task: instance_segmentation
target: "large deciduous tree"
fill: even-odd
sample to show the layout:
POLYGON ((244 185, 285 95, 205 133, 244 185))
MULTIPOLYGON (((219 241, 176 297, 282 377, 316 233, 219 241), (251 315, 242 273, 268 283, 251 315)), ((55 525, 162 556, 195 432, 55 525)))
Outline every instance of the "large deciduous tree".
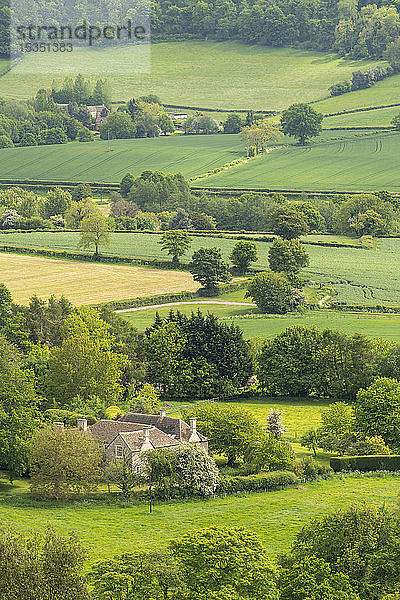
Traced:
POLYGON ((277 272, 284 272, 291 280, 303 268, 309 265, 309 256, 306 250, 298 239, 285 240, 281 238, 274 239, 274 241, 269 250, 268 255, 269 265, 272 271, 277 272))
POLYGON ((179 262, 179 258, 184 255, 186 251, 190 248, 191 242, 189 234, 184 231, 165 231, 162 236, 159 242, 162 246, 162 250, 166 250, 168 254, 172 256, 172 263, 178 266, 179 262))
POLYGON ((204 287, 206 292, 212 292, 220 282, 228 282, 231 278, 228 265, 223 261, 221 249, 216 248, 201 248, 193 253, 190 269, 194 280, 199 282, 204 287))
POLYGON ((294 104, 282 113, 281 118, 281 124, 283 133, 292 137, 298 138, 300 144, 304 145, 309 138, 317 136, 322 130, 322 125, 323 115, 314 110, 311 106, 303 103, 298 104, 294 104))
POLYGON ((400 448, 400 382, 396 380, 388 378, 378 378, 366 389, 360 389, 357 395, 355 409, 357 426, 359 430, 369 435, 378 435, 382 437, 388 445, 394 448, 400 448))
POLYGON ((284 239, 290 240, 309 233, 309 227, 305 215, 301 212, 293 208, 287 207, 279 207, 271 213, 270 220, 272 232, 284 239))
POLYGON ((245 297, 251 297, 254 301, 261 312, 273 314, 283 314, 298 307, 304 300, 302 294, 292 288, 291 284, 285 274, 271 271, 265 271, 256 275, 250 282, 245 297))
POLYGON ((257 247, 255 243, 250 241, 242 241, 237 242, 233 248, 230 257, 230 259, 239 273, 244 274, 247 272, 250 266, 251 262, 255 262, 258 258, 257 253, 257 247))

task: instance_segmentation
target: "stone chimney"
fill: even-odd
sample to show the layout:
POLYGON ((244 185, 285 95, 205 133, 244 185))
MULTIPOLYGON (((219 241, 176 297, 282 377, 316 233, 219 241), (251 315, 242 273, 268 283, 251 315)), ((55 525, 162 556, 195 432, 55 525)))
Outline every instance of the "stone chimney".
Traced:
POLYGON ((197 419, 195 418, 190 418, 190 427, 191 433, 192 435, 197 433, 197 419))
POLYGON ((79 431, 87 432, 87 419, 85 418, 80 418, 78 419, 77 420, 77 426, 79 431))
POLYGON ((162 418, 166 417, 166 409, 161 409, 160 412, 160 417, 162 418))
POLYGON ((64 423, 62 422, 53 422, 53 429, 58 430, 63 430, 64 428, 64 423))
POLYGON ((146 427, 144 430, 144 442, 146 443, 150 443, 150 427, 146 427))

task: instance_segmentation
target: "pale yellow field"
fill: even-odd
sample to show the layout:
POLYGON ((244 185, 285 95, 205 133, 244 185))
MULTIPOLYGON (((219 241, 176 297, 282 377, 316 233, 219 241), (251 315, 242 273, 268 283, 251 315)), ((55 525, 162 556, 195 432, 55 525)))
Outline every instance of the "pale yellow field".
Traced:
POLYGON ((53 294, 58 297, 64 295, 75 304, 94 304, 100 302, 188 290, 194 291, 200 286, 194 282, 190 273, 185 272, 154 269, 121 265, 111 265, 58 260, 17 254, 0 253, 0 282, 5 284, 10 290, 13 298, 18 303, 27 304, 31 296, 35 294, 42 298, 47 298, 53 294))

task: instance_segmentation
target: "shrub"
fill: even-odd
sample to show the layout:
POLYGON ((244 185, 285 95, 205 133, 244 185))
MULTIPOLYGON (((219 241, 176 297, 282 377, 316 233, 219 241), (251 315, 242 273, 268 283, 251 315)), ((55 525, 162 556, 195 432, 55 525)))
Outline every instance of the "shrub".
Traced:
POLYGON ((310 457, 305 457, 307 458, 302 459, 297 463, 295 471, 299 478, 303 479, 305 481, 311 481, 320 478, 326 479, 332 476, 332 469, 316 461, 310 457))
POLYGON ((367 455, 365 456, 352 456, 334 457, 330 459, 330 466, 335 472, 356 470, 357 471, 373 471, 377 470, 396 471, 400 470, 400 455, 367 455))
POLYGON ((12 148, 14 145, 13 141, 8 137, 5 135, 0 135, 0 149, 7 148, 12 148))
POLYGON ((298 483, 298 478, 295 473, 288 471, 276 471, 268 473, 260 473, 246 476, 226 477, 222 478, 218 484, 216 492, 218 494, 231 494, 236 492, 267 491, 274 490, 298 483))

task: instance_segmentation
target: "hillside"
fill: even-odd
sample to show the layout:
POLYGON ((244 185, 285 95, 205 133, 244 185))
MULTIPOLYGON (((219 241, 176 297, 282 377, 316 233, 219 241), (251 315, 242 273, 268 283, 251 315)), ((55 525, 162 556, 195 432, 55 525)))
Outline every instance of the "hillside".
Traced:
MULTIPOLYGON (((117 102, 149 93, 158 95, 164 103, 207 108, 280 110, 295 102, 314 101, 328 96, 328 89, 333 83, 350 78, 353 71, 359 69, 364 70, 377 62, 344 60, 332 53, 311 52, 285 48, 273 48, 248 45, 237 42, 188 41, 184 42, 153 44, 151 48, 151 74, 126 74, 127 66, 135 60, 134 48, 127 45, 110 50, 98 50, 74 49, 73 53, 47 55, 41 58, 39 72, 33 55, 26 56, 23 61, 29 61, 31 73, 29 86, 26 85, 26 72, 20 72, 18 67, 0 78, 0 96, 6 98, 28 99, 40 87, 49 88, 54 80, 60 82, 65 76, 79 72, 90 75, 96 80, 96 73, 106 77, 112 87, 112 99, 117 102), (112 60, 121 63, 121 75, 108 73, 107 62, 112 60)), ((28 68, 25 62, 24 71, 28 68)))

